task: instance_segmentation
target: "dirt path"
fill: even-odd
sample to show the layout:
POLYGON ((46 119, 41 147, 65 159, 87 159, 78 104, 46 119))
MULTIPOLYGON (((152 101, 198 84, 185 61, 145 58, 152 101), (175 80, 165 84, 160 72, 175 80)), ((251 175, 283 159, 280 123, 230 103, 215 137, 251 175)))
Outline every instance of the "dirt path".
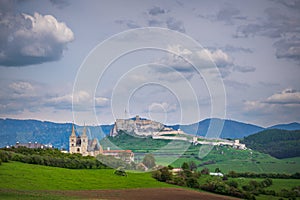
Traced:
POLYGON ((58 191, 54 192, 65 196, 76 197, 86 199, 97 199, 118 200, 174 200, 178 199, 183 200, 223 200, 227 199, 230 200, 236 200, 236 198, 224 196, 208 193, 176 188, 153 188, 149 189, 141 189, 107 190, 98 190, 76 191, 58 191))

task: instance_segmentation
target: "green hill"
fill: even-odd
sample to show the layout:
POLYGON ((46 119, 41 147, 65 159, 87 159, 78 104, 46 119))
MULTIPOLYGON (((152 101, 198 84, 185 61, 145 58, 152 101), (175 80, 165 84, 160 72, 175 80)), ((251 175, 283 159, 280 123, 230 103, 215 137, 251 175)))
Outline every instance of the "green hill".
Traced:
POLYGON ((111 147, 114 145, 122 149, 131 149, 135 154, 135 161, 141 161, 146 153, 152 153, 155 157, 157 164, 164 165, 168 165, 170 164, 174 167, 180 167, 183 162, 195 162, 199 169, 203 169, 205 167, 209 168, 210 171, 214 171, 216 168, 220 168, 225 173, 233 170, 239 172, 273 173, 286 173, 291 174, 299 171, 300 167, 300 157, 287 159, 278 159, 273 157, 268 154, 263 153, 253 150, 248 149, 246 150, 240 150, 225 146, 215 146, 209 154, 203 158, 198 157, 201 145, 193 146, 195 145, 190 145, 186 150, 180 149, 187 142, 181 141, 177 141, 177 145, 173 145, 174 149, 168 149, 168 152, 162 153, 158 150, 163 148, 171 142, 171 140, 155 140, 151 138, 147 138, 135 137, 124 133, 114 137, 108 137, 101 141, 100 142, 104 148, 111 147), (179 153, 181 152, 185 152, 181 155, 179 153))
POLYGON ((10 162, 0 164, 0 199, 20 199, 20 195, 24 199, 56 199, 58 198, 65 199, 65 197, 57 196, 52 193, 47 191, 78 190, 92 190, 115 189, 146 188, 160 188, 177 187, 165 183, 159 182, 152 178, 150 173, 127 173, 128 177, 114 175, 114 169, 92 169, 94 170, 86 169, 68 169, 53 167, 20 163, 21 162, 10 162))
POLYGON ((244 138, 243 142, 247 145, 246 146, 254 150, 269 154, 277 158, 284 158, 299 157, 300 155, 300 148, 299 144, 300 140, 300 130, 295 130, 291 131, 278 129, 271 129, 269 130, 265 130, 261 132, 254 134, 244 138))

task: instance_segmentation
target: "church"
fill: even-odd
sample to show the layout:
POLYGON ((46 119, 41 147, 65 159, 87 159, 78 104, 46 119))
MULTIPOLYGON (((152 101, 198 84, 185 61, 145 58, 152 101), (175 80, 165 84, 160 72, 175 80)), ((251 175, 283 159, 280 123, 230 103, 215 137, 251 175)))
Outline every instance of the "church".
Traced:
POLYGON ((128 163, 133 162, 134 162, 134 153, 130 150, 110 150, 110 148, 106 149, 108 150, 103 150, 102 146, 101 146, 96 138, 92 139, 94 140, 89 140, 89 139, 86 133, 86 127, 83 128, 83 131, 81 135, 76 136, 74 124, 72 127, 72 132, 69 138, 69 153, 73 154, 74 153, 78 153, 84 156, 93 156, 95 157, 100 154, 108 156, 111 156, 115 158, 120 159, 128 163))
POLYGON ((93 140, 89 140, 87 135, 86 132, 86 127, 83 128, 83 132, 81 136, 76 136, 74 125, 72 127, 72 132, 69 138, 69 152, 72 153, 78 153, 83 155, 84 156, 96 156, 100 154, 103 154, 103 150, 97 139, 95 137, 93 140))

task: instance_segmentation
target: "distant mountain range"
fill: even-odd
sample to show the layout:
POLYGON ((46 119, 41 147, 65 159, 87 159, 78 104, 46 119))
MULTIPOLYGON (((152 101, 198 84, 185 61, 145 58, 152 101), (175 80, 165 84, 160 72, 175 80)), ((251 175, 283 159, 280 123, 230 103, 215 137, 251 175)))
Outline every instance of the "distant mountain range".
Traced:
MULTIPOLYGON (((23 143, 32 142, 38 142, 44 144, 52 144, 54 147, 68 149, 69 137, 71 133, 72 127, 72 123, 57 123, 44 121, 32 120, 27 120, 5 119, 0 119, 0 148, 9 145, 13 145, 17 142, 23 143)), ((95 138, 102 139, 111 129, 113 125, 103 125, 99 126, 87 126, 87 133, 90 138, 95 138)), ((81 126, 75 126, 77 134, 81 134, 83 127, 81 126)))
POLYGON ((300 130, 300 124, 295 122, 287 124, 280 124, 269 127, 267 128, 270 129, 275 129, 290 130, 300 130))
MULTIPOLYGON (((57 123, 44 121, 32 120, 1 119, 0 120, 0 148, 9 145, 13 145, 17 142, 23 143, 30 142, 37 142, 45 144, 51 143, 54 147, 68 149, 69 138, 72 128, 72 123, 57 123)), ((169 126, 176 130, 179 128, 188 134, 205 136, 211 120, 220 120, 224 122, 224 126, 220 136, 222 138, 242 138, 269 128, 278 128, 286 130, 300 130, 300 123, 281 124, 266 128, 254 125, 231 120, 217 119, 206 119, 197 123, 186 125, 177 125, 169 126)), ((99 126, 87 126, 87 133, 90 138, 95 138, 101 139, 107 135, 108 135, 113 126, 114 125, 103 125, 99 126)), ((82 134, 82 126, 75 126, 78 134, 82 134)))
POLYGON ((174 129, 178 129, 179 128, 185 132, 189 134, 201 136, 205 136, 207 133, 210 124, 212 120, 216 121, 217 122, 223 122, 223 129, 219 137, 224 138, 242 138, 251 134, 256 133, 265 129, 262 127, 258 126, 241 122, 231 120, 219 119, 214 118, 212 119, 207 119, 200 121, 200 122, 188 125, 180 125, 170 126, 174 129))

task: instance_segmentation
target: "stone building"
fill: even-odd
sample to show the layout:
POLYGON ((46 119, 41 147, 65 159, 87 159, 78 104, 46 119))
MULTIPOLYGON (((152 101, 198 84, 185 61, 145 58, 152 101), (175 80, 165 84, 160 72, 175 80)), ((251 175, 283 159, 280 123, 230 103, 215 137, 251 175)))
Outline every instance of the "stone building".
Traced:
POLYGON ((109 150, 111 149, 103 150, 103 149, 96 138, 89 140, 87 135, 86 132, 86 128, 85 126, 82 133, 80 136, 76 136, 74 125, 72 127, 72 132, 69 138, 69 153, 78 153, 83 155, 84 156, 93 156, 95 157, 100 154, 108 156, 111 156, 129 163, 134 161, 134 153, 130 150, 109 150))
POLYGON ((69 138, 69 152, 72 153, 79 153, 83 155, 84 156, 96 156, 100 154, 103 154, 103 150, 97 139, 95 137, 93 140, 89 140, 87 135, 86 132, 86 127, 84 127, 83 132, 81 136, 76 136, 74 125, 72 127, 72 132, 69 138))

